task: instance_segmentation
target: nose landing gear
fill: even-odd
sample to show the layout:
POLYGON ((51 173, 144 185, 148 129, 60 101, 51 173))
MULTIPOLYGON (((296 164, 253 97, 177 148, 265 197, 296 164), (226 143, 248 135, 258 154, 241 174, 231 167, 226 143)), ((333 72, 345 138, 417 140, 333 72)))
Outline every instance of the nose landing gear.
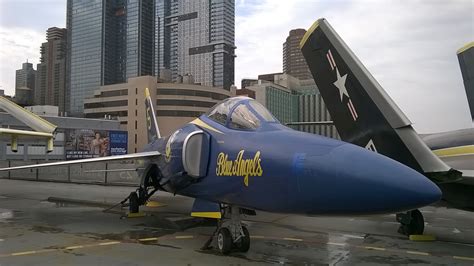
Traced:
POLYGON ((205 244, 202 249, 209 249, 210 244, 214 238, 216 239, 217 247, 219 251, 223 254, 229 254, 233 250, 237 250, 241 252, 247 252, 250 247, 250 235, 248 230, 241 220, 242 209, 234 206, 226 206, 221 208, 221 212, 223 212, 222 219, 218 222, 217 229, 211 237, 205 244))
POLYGON ((405 213, 400 213, 396 214, 396 218, 400 225, 398 232, 401 234, 409 236, 412 235, 422 235, 424 231, 424 221, 423 214, 417 209, 415 210, 409 211, 405 213))

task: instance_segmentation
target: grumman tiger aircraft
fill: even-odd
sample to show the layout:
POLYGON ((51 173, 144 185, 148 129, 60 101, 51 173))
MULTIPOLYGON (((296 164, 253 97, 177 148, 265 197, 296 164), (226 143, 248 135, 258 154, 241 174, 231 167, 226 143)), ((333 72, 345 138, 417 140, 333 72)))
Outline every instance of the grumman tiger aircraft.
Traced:
POLYGON ((340 141, 293 130, 282 125, 259 103, 247 97, 235 97, 224 100, 216 105, 206 114, 185 125, 166 138, 161 137, 150 96, 146 88, 145 104, 149 143, 142 153, 8 168, 0 170, 8 170, 91 162, 137 158, 145 160, 145 169, 140 171, 141 183, 136 192, 132 192, 128 198, 131 212, 137 212, 140 205, 144 205, 155 191, 159 190, 195 198, 191 216, 219 219, 216 232, 206 244, 206 247, 216 237, 218 250, 227 255, 233 248, 245 253, 250 247, 250 234, 241 218, 243 214, 254 215, 256 210, 279 213, 310 215, 352 215, 392 213, 413 209, 439 201, 441 194, 439 188, 423 175, 410 168, 384 156, 354 145, 340 141))

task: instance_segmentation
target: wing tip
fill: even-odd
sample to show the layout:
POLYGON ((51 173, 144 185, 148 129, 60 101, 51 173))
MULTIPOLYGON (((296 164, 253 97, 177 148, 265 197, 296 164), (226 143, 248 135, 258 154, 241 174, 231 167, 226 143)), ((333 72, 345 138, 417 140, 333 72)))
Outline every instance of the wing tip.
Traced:
POLYGON ((457 50, 457 53, 458 55, 473 47, 474 47, 474 41, 473 41, 471 42, 470 42, 465 45, 457 50))
POLYGON ((321 22, 326 19, 322 18, 319 18, 321 19, 316 20, 312 25, 307 31, 304 35, 300 42, 299 47, 300 45, 300 49, 302 49, 304 45, 307 41, 311 35, 319 26, 320 22, 321 22))

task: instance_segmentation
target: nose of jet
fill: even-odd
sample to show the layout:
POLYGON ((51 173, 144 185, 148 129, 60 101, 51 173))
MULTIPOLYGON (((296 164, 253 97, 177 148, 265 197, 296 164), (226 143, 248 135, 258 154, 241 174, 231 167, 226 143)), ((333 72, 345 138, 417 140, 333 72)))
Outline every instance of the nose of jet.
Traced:
POLYGON ((423 175, 412 169, 387 157, 351 144, 343 144, 326 155, 331 158, 323 158, 319 155, 307 158, 306 162, 311 165, 311 171, 306 172, 310 174, 301 175, 298 179, 298 185, 304 205, 312 210, 309 212, 318 213, 324 209, 327 214, 344 214, 393 213, 401 211, 414 209, 434 203, 441 198, 441 191, 436 185, 423 175))

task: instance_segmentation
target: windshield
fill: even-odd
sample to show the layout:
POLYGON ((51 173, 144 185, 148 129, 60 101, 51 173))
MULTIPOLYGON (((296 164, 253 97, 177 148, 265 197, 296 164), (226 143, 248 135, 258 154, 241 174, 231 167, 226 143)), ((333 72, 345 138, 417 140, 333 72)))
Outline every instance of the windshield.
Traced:
POLYGON ((252 130, 257 128, 260 126, 260 122, 256 116, 243 104, 241 104, 235 108, 233 112, 229 121, 229 128, 236 129, 252 130))
POLYGON ((213 107, 208 113, 207 116, 211 119, 223 125, 225 125, 227 118, 229 112, 233 105, 233 102, 228 99, 227 99, 213 107))
POLYGON ((262 123, 267 122, 275 122, 277 121, 269 111, 262 105, 256 101, 247 97, 233 97, 225 100, 215 105, 206 115, 210 119, 220 124, 232 129, 247 130, 254 130, 261 126, 262 123))
POLYGON ((255 110, 255 112, 259 114, 265 121, 270 122, 276 122, 276 120, 270 112, 262 105, 258 102, 254 100, 250 100, 252 101, 249 101, 249 105, 255 110))

